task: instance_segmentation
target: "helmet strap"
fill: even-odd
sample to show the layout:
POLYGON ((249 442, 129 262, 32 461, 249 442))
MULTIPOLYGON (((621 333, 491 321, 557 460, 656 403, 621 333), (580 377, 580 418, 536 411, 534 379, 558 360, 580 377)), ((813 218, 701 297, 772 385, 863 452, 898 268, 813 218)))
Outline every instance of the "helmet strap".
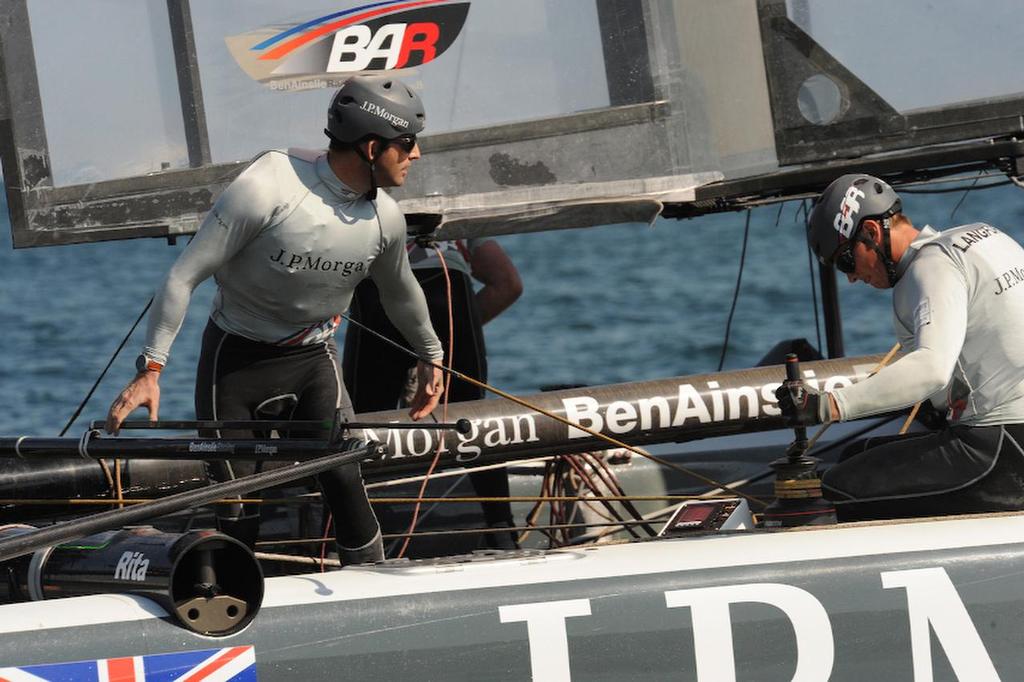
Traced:
POLYGON ((375 164, 371 161, 369 164, 370 187, 365 196, 368 201, 374 201, 377 197, 378 188, 375 175, 375 164))
POLYGON ((367 164, 369 171, 370 188, 364 196, 368 201, 374 201, 377 196, 378 186, 376 181, 375 164, 375 160, 370 158, 363 150, 361 146, 356 146, 355 150, 361 159, 367 164))
POLYGON ((881 246, 870 237, 863 235, 862 241, 874 249, 885 267, 890 287, 895 287, 898 280, 896 265, 892 258, 890 233, 891 221, 890 217, 884 217, 881 222, 882 242, 881 246))
POLYGON ((892 258, 890 231, 891 225, 891 220, 888 216, 882 219, 883 250, 882 259, 886 269, 890 287, 895 287, 898 280, 896 265, 892 258))

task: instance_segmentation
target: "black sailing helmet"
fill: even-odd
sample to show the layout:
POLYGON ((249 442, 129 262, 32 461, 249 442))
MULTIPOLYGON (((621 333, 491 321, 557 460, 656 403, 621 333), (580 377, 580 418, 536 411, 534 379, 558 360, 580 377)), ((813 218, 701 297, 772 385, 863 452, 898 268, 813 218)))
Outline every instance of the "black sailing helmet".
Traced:
POLYGON ((343 143, 354 143, 372 135, 388 140, 404 135, 416 135, 423 130, 425 123, 424 107, 418 94, 399 80, 389 77, 365 76, 354 76, 345 82, 332 99, 328 112, 326 135, 343 143))
POLYGON ((876 219, 883 223, 883 245, 878 245, 868 240, 881 257, 889 274, 890 285, 894 286, 896 281, 895 266, 891 256, 889 218, 902 210, 900 198, 890 185, 876 177, 864 174, 847 174, 836 179, 828 186, 815 203, 807 223, 807 238, 809 246, 822 264, 831 265, 839 246, 848 240, 856 238, 864 219, 876 219))

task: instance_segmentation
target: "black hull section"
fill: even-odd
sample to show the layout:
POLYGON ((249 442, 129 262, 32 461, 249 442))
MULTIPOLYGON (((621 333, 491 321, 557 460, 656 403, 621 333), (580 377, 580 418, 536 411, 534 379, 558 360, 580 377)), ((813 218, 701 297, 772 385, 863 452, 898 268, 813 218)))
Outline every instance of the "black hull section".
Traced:
MULTIPOLYGON (((36 461, 0 459, 0 499, 19 499, 40 501, 50 499, 114 499, 116 495, 116 482, 113 487, 98 462, 79 459, 36 461)), ((128 460, 124 462, 121 479, 123 496, 128 499, 161 497, 202 487, 208 484, 205 463, 196 461, 128 460)), ((66 504, 0 504, 0 523, 27 522, 38 519, 77 515, 106 508, 102 506, 69 508, 66 504)), ((111 461, 109 468, 113 474, 114 467, 111 461)))

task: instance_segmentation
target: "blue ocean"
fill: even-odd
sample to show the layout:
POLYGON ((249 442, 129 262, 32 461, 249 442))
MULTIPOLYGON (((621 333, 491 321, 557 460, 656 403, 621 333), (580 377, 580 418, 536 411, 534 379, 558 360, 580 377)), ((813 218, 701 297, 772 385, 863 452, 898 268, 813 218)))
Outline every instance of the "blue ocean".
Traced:
MULTIPOLYGON (((500 242, 518 267, 526 290, 517 303, 485 328, 492 385, 524 396, 550 384, 607 384, 707 372, 718 368, 738 280, 739 286, 723 368, 750 368, 779 340, 802 336, 816 346, 825 343, 815 313, 812 273, 803 236, 802 204, 792 202, 754 209, 748 212, 734 212, 681 221, 661 219, 653 225, 622 225, 501 237, 500 242)), ((153 239, 13 250, 5 205, 0 231, 8 236, 0 249, 0 315, 3 345, 0 361, 0 435, 56 436, 82 401, 184 246, 153 239)), ((984 220, 1024 241, 1024 192, 1009 185, 993 189, 904 196, 904 209, 915 224, 940 228, 984 220)), ((193 419, 192 393, 199 342, 213 293, 212 281, 198 288, 162 379, 162 419, 193 419)), ((890 294, 840 282, 845 346, 848 355, 882 353, 892 346, 890 294)), ((145 320, 121 352, 69 435, 81 433, 88 421, 103 418, 111 401, 134 373, 133 362, 143 342, 145 320)))

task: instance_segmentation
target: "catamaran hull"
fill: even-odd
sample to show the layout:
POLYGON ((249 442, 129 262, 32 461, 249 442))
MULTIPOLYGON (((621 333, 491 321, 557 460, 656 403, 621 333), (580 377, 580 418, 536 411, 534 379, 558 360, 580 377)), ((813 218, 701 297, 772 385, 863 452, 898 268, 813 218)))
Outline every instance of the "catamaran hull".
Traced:
MULTIPOLYGON (((175 625, 156 604, 142 598, 105 595, 0 607, 0 678, 8 667, 239 647, 253 657, 258 680, 412 679, 657 680, 820 680, 1023 679, 1020 633, 1024 630, 1024 515, 1014 514, 842 526, 781 532, 754 531, 496 558, 403 562, 267 580, 262 612, 244 632, 225 638, 200 637, 175 625)), ((158 665, 160 658, 146 658, 138 665, 158 665)))

